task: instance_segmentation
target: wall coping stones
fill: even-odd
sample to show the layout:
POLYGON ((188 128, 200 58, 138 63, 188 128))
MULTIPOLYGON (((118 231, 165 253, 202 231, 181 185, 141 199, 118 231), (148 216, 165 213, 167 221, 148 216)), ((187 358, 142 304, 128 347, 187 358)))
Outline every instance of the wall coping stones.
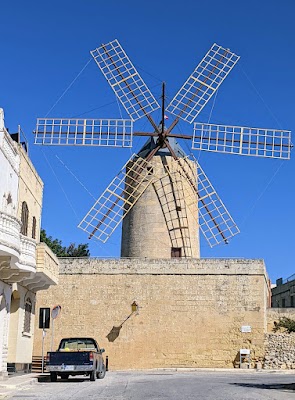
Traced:
POLYGON ((167 259, 140 259, 108 258, 104 259, 100 258, 59 258, 60 267, 58 272, 62 275, 81 274, 108 274, 119 275, 117 274, 154 275, 264 275, 267 279, 267 275, 264 260, 260 259, 167 259))

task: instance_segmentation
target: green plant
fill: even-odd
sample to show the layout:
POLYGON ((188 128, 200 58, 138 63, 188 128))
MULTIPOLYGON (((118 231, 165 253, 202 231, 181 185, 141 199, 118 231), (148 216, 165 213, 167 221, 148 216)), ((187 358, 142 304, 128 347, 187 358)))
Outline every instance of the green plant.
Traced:
POLYGON ((80 244, 76 247, 75 243, 71 243, 68 247, 62 245, 62 242, 58 239, 54 239, 50 236, 47 236, 45 229, 41 229, 40 236, 40 241, 46 243, 51 250, 59 257, 88 257, 90 256, 90 252, 88 248, 88 244, 80 244))
POLYGON ((292 318, 285 317, 281 317, 277 323, 275 320, 274 325, 274 330, 275 332, 281 329, 284 329, 287 333, 295 332, 295 320, 290 319, 292 318))

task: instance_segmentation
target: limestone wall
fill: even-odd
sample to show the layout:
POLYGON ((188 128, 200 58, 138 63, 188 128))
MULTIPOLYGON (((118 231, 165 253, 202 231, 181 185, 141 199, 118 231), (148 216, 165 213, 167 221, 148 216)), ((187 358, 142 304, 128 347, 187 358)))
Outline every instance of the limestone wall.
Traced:
POLYGON ((19 284, 15 283, 12 286, 12 293, 10 313, 9 335, 8 346, 8 355, 7 362, 15 364, 17 370, 20 369, 23 364, 30 364, 31 360, 33 343, 33 338, 35 310, 34 311, 35 301, 35 294, 19 284), (30 299, 32 306, 29 331, 24 331, 25 311, 25 304, 27 299, 30 299))
POLYGON ((43 183, 26 152, 22 149, 21 145, 18 145, 19 149, 20 159, 19 189, 18 217, 21 219, 22 207, 22 202, 26 201, 29 211, 28 228, 28 232, 27 236, 32 238, 32 229, 33 217, 37 218, 36 219, 36 235, 35 239, 39 242, 40 235, 41 213, 42 208, 43 192, 43 183))
MULTIPOLYGON (((101 347, 105 347, 109 360, 111 369, 124 369, 168 367, 233 367, 240 348, 250 348, 252 357, 262 357, 264 353, 264 334, 266 330, 267 278, 263 261, 259 260, 194 259, 150 260, 139 260, 59 259, 60 263, 59 285, 37 294, 37 316, 41 307, 52 307, 58 304, 62 307, 61 315, 55 321, 54 349, 62 337, 73 336, 91 336, 97 339, 101 347), (131 305, 136 300, 140 311, 131 315, 131 305), (241 326, 251 326, 251 333, 241 333, 241 326)), ((41 355, 42 332, 38 329, 36 320, 34 355, 41 355)), ((45 349, 50 350, 51 335, 49 330, 45 342, 45 349)))

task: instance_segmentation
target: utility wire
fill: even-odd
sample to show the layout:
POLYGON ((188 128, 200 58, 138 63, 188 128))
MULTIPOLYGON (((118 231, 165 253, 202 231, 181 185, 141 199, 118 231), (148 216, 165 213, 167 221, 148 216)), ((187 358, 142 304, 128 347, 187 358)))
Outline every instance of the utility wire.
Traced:
POLYGON ((72 86, 78 78, 86 68, 91 61, 92 61, 92 56, 81 70, 70 84, 62 94, 57 100, 47 113, 45 116, 45 119, 48 115, 55 107, 59 102, 72 86))
POLYGON ((263 196, 273 181, 275 177, 276 176, 283 165, 284 163, 284 161, 282 161, 277 168, 274 173, 269 180, 264 188, 253 203, 252 204, 244 218, 241 224, 241 226, 243 226, 255 208, 257 204, 263 196))
POLYGON ((282 129, 281 125, 279 121, 266 102, 256 87, 247 74, 243 68, 238 63, 238 66, 255 92, 262 102, 267 110, 270 114, 276 123, 279 128, 282 129))
POLYGON ((75 179, 85 190, 95 201, 97 199, 94 196, 86 187, 79 179, 70 169, 59 157, 57 154, 55 156, 60 162, 67 170, 75 179))
POLYGON ((45 153, 42 148, 41 150, 46 161, 48 165, 56 179, 64 195, 77 219, 78 220, 80 219, 70 200, 65 191, 62 184, 61 183, 58 178, 57 175, 54 170, 45 154, 45 153))
POLYGON ((95 111, 102 108, 106 107, 110 105, 115 104, 116 101, 112 101, 112 102, 107 103, 98 107, 91 109, 82 113, 78 114, 75 115, 70 117, 71 118, 76 118, 84 115, 89 113, 90 112, 95 111))

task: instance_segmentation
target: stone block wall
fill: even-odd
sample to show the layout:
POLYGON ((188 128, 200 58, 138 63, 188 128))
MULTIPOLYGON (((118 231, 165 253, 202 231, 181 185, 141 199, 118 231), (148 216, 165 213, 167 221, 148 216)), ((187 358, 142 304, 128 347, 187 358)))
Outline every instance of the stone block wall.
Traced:
MULTIPOLYGON (((62 310, 54 325, 54 349, 62 337, 81 336, 94 337, 109 357, 110 369, 136 369, 174 367, 233 367, 238 358, 239 350, 243 348, 250 348, 252 357, 262 357, 264 353, 264 335, 266 330, 267 278, 263 260, 206 259, 134 260, 68 259, 59 259, 60 263, 59 285, 37 294, 37 316, 41 307, 52 307, 59 304, 62 310), (135 301, 139 305, 138 313, 131 314, 131 304, 135 301), (251 333, 241 333, 241 326, 251 326, 251 333)), ((34 351, 34 355, 41 355, 42 332, 36 325, 34 351)), ((48 330, 45 342, 45 351, 50 350, 51 332, 48 330)))
POLYGON ((287 334, 289 333, 275 332, 273 331, 274 327, 274 321, 278 322, 280 318, 285 317, 290 318, 295 320, 295 308, 269 308, 267 311, 267 333, 265 339, 265 355, 263 365, 264 369, 295 369, 295 333, 287 334))
POLYGON ((263 369, 295 369, 295 333, 287 334, 289 333, 269 333, 266 335, 265 352, 264 362, 263 369))

